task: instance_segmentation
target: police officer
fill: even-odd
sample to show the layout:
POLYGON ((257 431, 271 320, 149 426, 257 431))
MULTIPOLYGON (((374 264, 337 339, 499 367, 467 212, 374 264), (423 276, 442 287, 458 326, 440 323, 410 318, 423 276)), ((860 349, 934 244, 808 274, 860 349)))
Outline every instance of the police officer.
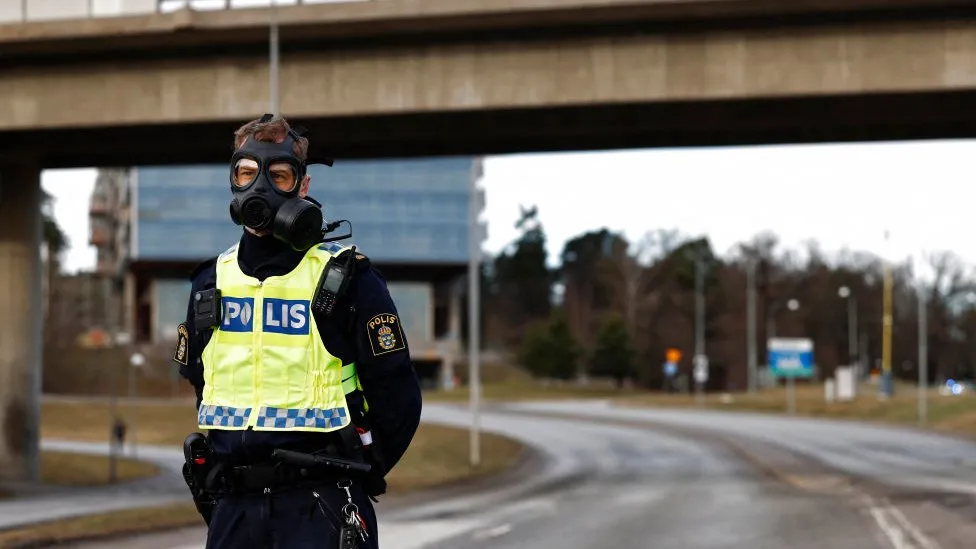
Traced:
POLYGON ((309 197, 308 142, 303 129, 290 127, 286 120, 266 115, 237 129, 230 169, 232 221, 245 227, 240 242, 194 269, 186 323, 180 325, 174 359, 196 391, 199 429, 207 431, 209 458, 197 461, 208 468, 202 476, 213 505, 201 511, 209 525, 207 549, 274 547, 293 549, 378 548, 376 518, 371 499, 385 491, 384 475, 398 462, 415 434, 420 419, 421 395, 400 321, 384 279, 364 255, 334 243, 324 243, 320 205, 309 197), (309 465, 309 456, 370 464, 370 472, 309 465), (282 450, 293 452, 305 461, 281 460, 282 450))

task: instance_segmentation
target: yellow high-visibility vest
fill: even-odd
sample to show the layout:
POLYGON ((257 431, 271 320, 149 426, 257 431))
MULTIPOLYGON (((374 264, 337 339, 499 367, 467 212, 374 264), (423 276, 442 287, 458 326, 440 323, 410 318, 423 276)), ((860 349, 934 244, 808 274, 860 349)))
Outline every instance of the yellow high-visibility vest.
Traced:
POLYGON ((202 353, 205 385, 198 414, 199 429, 272 431, 277 430, 326 432, 338 430, 348 425, 351 419, 345 395, 361 388, 354 363, 345 365, 325 348, 310 308, 310 301, 328 261, 345 249, 337 245, 323 244, 310 249, 299 264, 288 274, 269 277, 262 281, 244 274, 238 264, 238 246, 234 245, 218 257, 216 264, 216 286, 221 292, 222 319, 202 353))

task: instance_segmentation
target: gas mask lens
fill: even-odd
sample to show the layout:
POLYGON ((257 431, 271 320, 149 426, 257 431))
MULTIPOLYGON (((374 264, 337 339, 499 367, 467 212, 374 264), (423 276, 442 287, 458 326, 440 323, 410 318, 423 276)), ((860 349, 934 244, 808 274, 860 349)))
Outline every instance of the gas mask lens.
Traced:
POLYGON ((292 192, 295 188, 297 183, 296 178, 296 173, 294 168, 290 163, 284 162, 275 162, 270 165, 269 170, 269 174, 272 182, 278 190, 287 193, 292 192))
MULTIPOLYGON (((296 169, 288 162, 273 162, 268 169, 268 174, 271 182, 280 192, 289 193, 295 190, 297 184, 296 169)), ((247 158, 242 158, 236 163, 233 174, 233 181, 235 186, 240 187, 245 187, 254 181, 257 177, 259 173, 260 167, 257 161, 247 158)))
POLYGON ((233 184, 238 187, 243 187, 251 183, 257 176, 259 168, 257 161, 247 158, 241 158, 234 167, 233 178, 233 184))

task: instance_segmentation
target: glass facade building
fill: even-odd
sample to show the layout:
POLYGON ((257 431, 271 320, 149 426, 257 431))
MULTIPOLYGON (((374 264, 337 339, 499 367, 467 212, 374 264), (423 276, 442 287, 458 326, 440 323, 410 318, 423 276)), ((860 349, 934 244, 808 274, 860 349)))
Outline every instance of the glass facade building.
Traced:
MULTIPOLYGON (((356 245, 376 263, 444 264, 465 264, 468 258, 468 216, 470 185, 473 177, 480 177, 480 159, 467 157, 337 162, 333 168, 318 165, 310 167, 311 196, 323 204, 327 221, 346 219, 352 223, 352 238, 341 243, 356 245)), ((230 195, 227 165, 181 167, 141 167, 134 170, 134 230, 131 258, 136 261, 186 261, 201 260, 220 253, 238 240, 242 229, 231 221, 228 212, 230 195)))
MULTIPOLYGON (((323 204, 326 220, 349 219, 354 236, 341 244, 354 244, 376 264, 442 265, 462 268, 468 262, 468 211, 472 180, 481 176, 481 158, 444 158, 339 162, 333 167, 311 166, 311 195, 323 204)), ((227 165, 171 167, 141 167, 132 169, 130 181, 132 206, 129 261, 155 263, 197 262, 220 253, 239 240, 242 229, 229 218, 229 175, 227 165)), ((435 287, 427 282, 388 281, 412 348, 434 340, 435 287)), ((157 342, 172 339, 177 325, 185 319, 190 283, 182 278, 153 277, 149 292, 152 305, 146 319, 148 337, 157 342)), ((484 207, 483 191, 478 189, 480 208, 484 207)), ((486 228, 478 226, 483 241, 486 228)))

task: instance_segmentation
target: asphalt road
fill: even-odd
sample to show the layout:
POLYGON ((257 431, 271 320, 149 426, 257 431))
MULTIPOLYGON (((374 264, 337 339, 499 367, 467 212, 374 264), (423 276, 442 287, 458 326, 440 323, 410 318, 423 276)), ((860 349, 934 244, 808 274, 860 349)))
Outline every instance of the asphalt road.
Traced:
MULTIPOLYGON (((482 417, 484 429, 504 433, 544 449, 549 461, 543 473, 514 486, 452 500, 395 508, 379 505, 381 546, 385 549, 525 548, 542 549, 589 549, 600 546, 620 548, 739 548, 952 549, 972 546, 974 520, 966 515, 966 493, 974 484, 976 444, 907 430, 757 416, 739 416, 691 411, 661 411, 611 408, 596 402, 518 404, 485 411, 482 417), (850 475, 868 474, 874 479, 899 485, 901 492, 878 494, 858 485, 821 483, 811 485, 783 482, 720 439, 653 428, 648 422, 676 426, 695 434, 705 429, 733 437, 752 454, 782 447, 850 475), (963 493, 963 504, 948 505, 945 494, 932 492, 948 489, 963 493), (541 413, 571 414, 571 418, 539 417, 541 413), (599 423, 582 418, 604 418, 599 423)), ((202 549, 204 533, 200 528, 118 542, 74 546, 80 548, 202 549)), ((464 409, 432 404, 425 406, 425 421, 466 426, 469 417, 464 409)), ((793 468, 814 467, 812 460, 791 462, 793 468)))

